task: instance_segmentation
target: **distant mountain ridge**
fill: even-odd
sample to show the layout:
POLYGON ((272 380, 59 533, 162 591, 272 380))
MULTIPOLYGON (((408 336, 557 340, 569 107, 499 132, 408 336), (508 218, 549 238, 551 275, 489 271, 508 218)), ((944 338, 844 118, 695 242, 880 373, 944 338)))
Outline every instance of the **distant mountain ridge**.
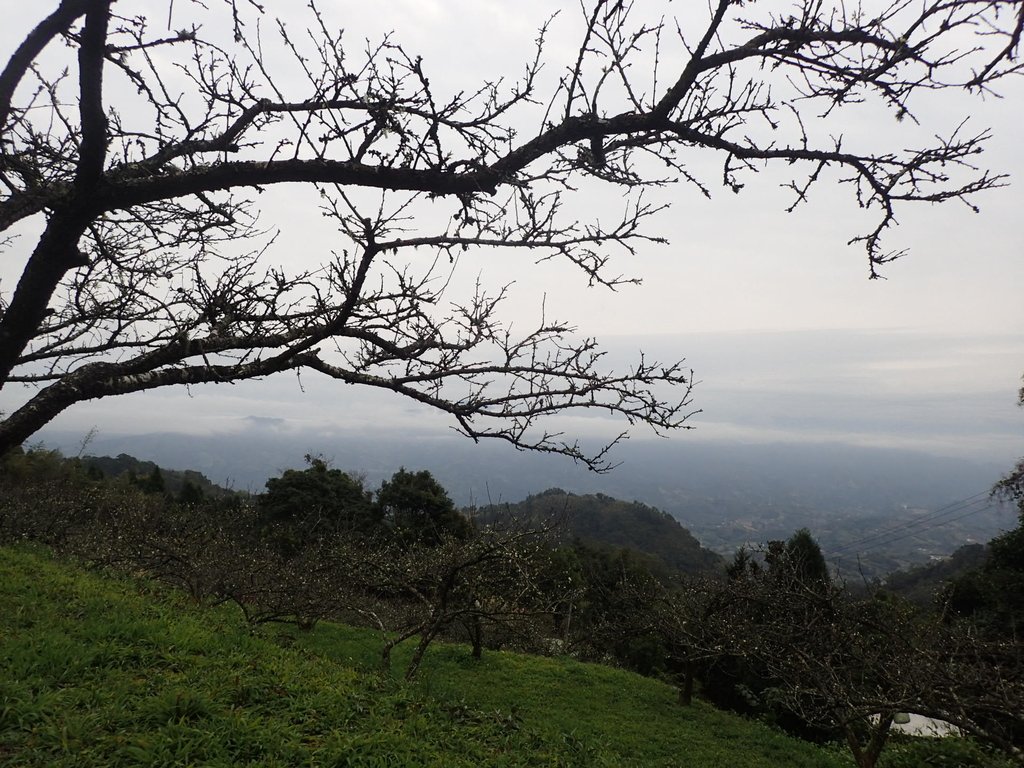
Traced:
MULTIPOLYGON (((555 487, 530 496, 517 503, 463 511, 481 520, 490 520, 500 515, 535 524, 553 521, 564 526, 559 537, 566 541, 577 539, 588 545, 630 550, 655 559, 655 571, 663 564, 666 574, 696 574, 718 569, 724 564, 722 556, 702 547, 699 541, 670 514, 636 501, 628 502, 601 493, 577 495, 555 487)), ((86 456, 81 459, 85 466, 110 478, 128 475, 134 478, 146 478, 158 473, 167 492, 177 496, 188 483, 208 496, 222 496, 233 492, 213 483, 197 470, 174 470, 161 467, 154 462, 122 453, 117 456, 86 456)))
MULTIPOLYGON (((935 455, 900 449, 802 443, 759 444, 714 442, 689 439, 627 441, 614 453, 621 466, 609 473, 596 475, 557 457, 517 452, 507 446, 469 441, 459 437, 412 434, 291 431, 264 426, 249 426, 236 433, 193 435, 162 433, 130 436, 98 435, 89 446, 94 452, 125 453, 146 457, 165 467, 194 468, 224 487, 260 492, 266 479, 302 465, 303 454, 321 454, 339 468, 365 477, 367 487, 374 488, 401 466, 429 470, 459 505, 483 506, 518 501, 547 487, 578 494, 604 494, 617 499, 633 499, 672 515, 708 549, 728 556, 742 544, 788 538, 797 528, 808 527, 827 553, 846 546, 841 567, 848 578, 875 577, 950 553, 966 543, 984 542, 1016 523, 1012 511, 987 508, 969 516, 957 515, 939 525, 907 529, 914 536, 880 537, 853 551, 848 545, 873 533, 912 522, 932 511, 989 490, 1011 464, 935 455)), ((81 434, 49 432, 41 436, 48 445, 75 452, 81 441, 81 434)))

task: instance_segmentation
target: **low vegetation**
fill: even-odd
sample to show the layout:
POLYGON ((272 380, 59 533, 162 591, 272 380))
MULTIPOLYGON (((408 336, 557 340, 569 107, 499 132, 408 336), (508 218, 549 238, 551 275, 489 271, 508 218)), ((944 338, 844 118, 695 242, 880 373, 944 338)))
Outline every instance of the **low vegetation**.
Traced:
POLYGON ((847 766, 842 756, 704 705, 680 709, 669 686, 619 670, 571 661, 495 652, 475 661, 466 646, 445 646, 430 657, 418 683, 406 685, 376 671, 375 657, 380 638, 371 631, 323 623, 310 633, 294 634, 284 628, 252 633, 234 610, 197 607, 185 595, 144 581, 108 578, 56 562, 38 550, 21 547, 0 549, 0 653, 5 671, 0 681, 0 766, 256 765, 415 766, 676 766, 847 766))
MULTIPOLYGON (((86 463, 38 451, 9 456, 0 468, 0 543, 33 543, 88 567, 132 579, 113 601, 96 578, 39 562, 11 566, 6 611, 11 616, 10 689, 1 691, 2 723, 15 756, 46 741, 39 723, 53 723, 69 754, 87 754, 109 723, 110 741, 95 747, 103 753, 120 749, 135 726, 118 713, 138 710, 149 729, 165 721, 186 728, 184 753, 142 750, 150 764, 238 764, 243 725, 263 733, 262 719, 283 716, 298 732, 251 761, 351 765, 460 764, 431 752, 437 728, 472 725, 479 735, 436 736, 436 743, 488 765, 688 765, 745 764, 834 765, 880 768, 907 765, 1001 766, 1021 759, 1020 742, 1024 729, 1024 652, 1015 636, 1020 606, 996 596, 989 587, 1018 579, 1016 532, 992 542, 993 557, 967 598, 954 590, 944 613, 924 609, 884 592, 855 596, 831 578, 819 547, 807 529, 753 552, 741 550, 728 568, 690 577, 635 552, 554 535, 540 517, 463 517, 430 474, 401 469, 375 491, 318 458, 269 482, 263 496, 233 497, 167 491, 160 470, 108 479, 86 463), (899 741, 890 728, 901 711, 939 718, 955 724, 1002 759, 969 741, 899 741), (323 735, 364 716, 373 712, 366 757, 325 757, 323 735), (133 590, 155 602, 140 618, 126 605, 133 590), (253 686, 261 703, 257 716, 233 692, 253 686), (317 660, 316 670, 288 671, 297 659, 317 660), (758 721, 763 737, 725 709, 758 721), (797 757, 760 764, 777 749, 797 757), (366 700, 356 714, 346 708, 352 698, 366 700), (295 738, 306 752, 285 756, 295 738), (750 761, 738 764, 731 747, 750 761)), ((34 556, 17 548, 11 558, 34 556)))

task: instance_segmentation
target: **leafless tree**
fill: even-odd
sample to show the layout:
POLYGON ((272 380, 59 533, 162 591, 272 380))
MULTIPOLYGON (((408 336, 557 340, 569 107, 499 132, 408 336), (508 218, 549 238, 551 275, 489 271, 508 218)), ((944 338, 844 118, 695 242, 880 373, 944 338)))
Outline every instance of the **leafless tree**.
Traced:
POLYGON ((489 526, 475 530, 467 537, 447 537, 437 545, 394 546, 378 552, 373 566, 366 568, 362 577, 366 596, 376 594, 386 603, 405 606, 404 610, 392 611, 397 620, 382 650, 382 665, 389 669, 393 648, 415 637, 419 639, 404 673, 407 680, 414 677, 431 643, 440 635, 456 626, 465 627, 469 633, 474 657, 481 657, 485 627, 511 628, 522 637, 542 616, 549 621, 557 599, 540 588, 538 578, 551 553, 549 531, 543 527, 513 525, 489 526))
POLYGON ((62 0, 11 55, 0 76, 0 230, 36 238, 30 250, 8 241, 9 254, 24 260, 15 283, 0 287, 0 386, 32 385, 0 424, 0 454, 20 443, 75 402, 165 386, 234 381, 289 371, 314 370, 343 382, 387 389, 448 413, 463 434, 571 456, 598 470, 608 465, 606 451, 589 451, 545 425, 552 413, 597 408, 662 431, 682 426, 689 411, 691 373, 678 363, 659 364, 644 358, 625 371, 605 370, 596 341, 576 336, 571 325, 546 316, 524 333, 501 320, 502 286, 451 296, 448 281, 465 249, 496 249, 570 260, 592 282, 612 288, 624 282, 609 261, 659 239, 650 228, 661 207, 642 196, 645 189, 681 180, 710 195, 708 184, 686 169, 694 152, 716 153, 723 159, 722 184, 735 192, 768 163, 793 167, 791 207, 804 202, 817 180, 843 181, 878 219, 854 240, 865 244, 871 273, 895 256, 880 241, 903 203, 963 200, 1003 183, 1005 177, 973 167, 987 135, 955 126, 922 149, 850 146, 843 138, 818 135, 830 116, 866 99, 879 102, 899 120, 915 121, 915 94, 942 89, 984 92, 1015 72, 1024 11, 1021 0, 931 0, 861 4, 799 0, 780 10, 734 0, 712 2, 701 22, 647 17, 629 0, 584 1, 577 56, 550 88, 543 84, 544 28, 519 80, 454 93, 430 78, 428 65, 393 38, 354 47, 311 6, 309 34, 300 34, 251 0, 190 1, 62 0), (289 269, 276 260, 277 243, 255 218, 260 191, 289 181, 313 186, 342 241, 312 269, 289 269), (622 189, 625 208, 615 220, 581 221, 571 216, 569 198, 599 184, 622 189), (185 13, 205 24, 170 31, 185 13))
POLYGON ((720 583, 705 585, 696 599, 673 595, 677 620, 663 623, 670 638, 676 638, 689 655, 704 661, 718 656, 740 659, 770 683, 762 695, 808 723, 841 732, 858 767, 873 768, 882 753, 897 713, 911 713, 942 720, 999 749, 1016 762, 1024 765, 1024 756, 1018 743, 1024 722, 1024 657, 1019 643, 983 637, 967 623, 946 623, 939 614, 926 613, 894 597, 853 598, 841 585, 781 580, 750 573, 720 583))

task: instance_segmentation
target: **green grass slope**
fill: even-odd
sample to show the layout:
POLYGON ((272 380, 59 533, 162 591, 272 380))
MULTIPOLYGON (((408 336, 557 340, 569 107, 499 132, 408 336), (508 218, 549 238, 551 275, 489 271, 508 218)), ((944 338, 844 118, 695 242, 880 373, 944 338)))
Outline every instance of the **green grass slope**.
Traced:
POLYGON ((475 662, 461 646, 440 646, 430 652, 420 680, 408 686, 375 671, 380 639, 375 633, 325 623, 307 634, 283 629, 252 635, 233 609, 195 608, 184 596, 143 582, 106 577, 54 561, 40 551, 18 547, 0 549, 0 766, 536 766, 695 766, 710 768, 850 766, 847 756, 797 741, 764 727, 701 705, 679 708, 670 687, 624 672, 594 665, 494 652, 475 662))

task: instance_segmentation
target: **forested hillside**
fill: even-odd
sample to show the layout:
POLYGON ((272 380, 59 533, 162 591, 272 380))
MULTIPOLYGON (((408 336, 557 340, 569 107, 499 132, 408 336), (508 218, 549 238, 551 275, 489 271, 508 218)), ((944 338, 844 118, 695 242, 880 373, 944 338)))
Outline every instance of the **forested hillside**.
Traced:
MULTIPOLYGON (((632 440, 619 450, 624 465, 602 476, 541 456, 516 453, 514 462, 495 445, 463 443, 454 438, 393 437, 386 434, 327 437, 256 429, 233 435, 184 436, 165 433, 142 436, 96 437, 94 449, 150 457, 162 466, 195 467, 220 484, 257 492, 266 480, 315 445, 339 467, 364 474, 369 484, 377 484, 401 465, 428 469, 460 506, 514 503, 547 488, 560 488, 579 495, 596 494, 637 501, 671 514, 708 549, 728 557, 742 544, 785 538, 802 526, 811 529, 827 554, 839 547, 848 547, 842 561, 847 578, 876 577, 948 554, 966 543, 986 541, 1013 524, 1013 510, 992 505, 946 515, 935 524, 926 522, 932 513, 977 493, 982 499, 1004 469, 1004 464, 986 464, 913 452, 832 445, 752 445, 632 440), (856 541, 897 526, 905 526, 904 535, 873 537, 868 546, 852 547, 856 541)), ((55 435, 55 444, 75 450, 81 435, 55 435)))
POLYGON ((514 519, 534 524, 546 522, 554 526, 556 536, 563 541, 578 539, 587 544, 623 548, 655 557, 672 571, 692 575, 721 568, 724 562, 721 556, 702 547, 699 541, 671 515, 636 501, 628 502, 602 494, 576 494, 554 488, 529 496, 521 502, 477 510, 482 519, 487 520, 506 515, 514 519))
POLYGON ((198 500, 204 496, 220 496, 231 495, 232 491, 216 485, 200 472, 193 469, 175 470, 158 466, 155 462, 141 459, 122 453, 115 457, 105 456, 85 456, 80 460, 84 466, 94 474, 114 478, 121 478, 154 490, 178 496, 183 494, 186 499, 198 500))
POLYGON ((927 605, 937 603, 951 582, 963 576, 970 571, 984 566, 988 558, 987 547, 981 544, 970 544, 958 549, 948 557, 929 564, 891 573, 884 580, 885 589, 920 604, 927 605))

